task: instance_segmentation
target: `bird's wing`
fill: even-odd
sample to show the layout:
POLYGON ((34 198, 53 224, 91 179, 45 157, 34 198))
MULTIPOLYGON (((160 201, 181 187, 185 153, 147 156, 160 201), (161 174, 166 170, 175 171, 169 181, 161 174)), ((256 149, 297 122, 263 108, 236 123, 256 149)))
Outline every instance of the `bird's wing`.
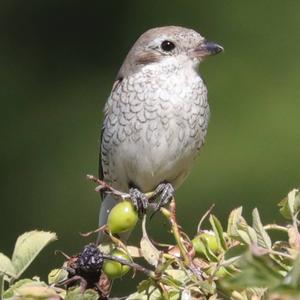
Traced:
POLYGON ((99 159, 99 170, 98 168, 99 179, 102 180, 104 179, 103 171, 102 162, 102 153, 101 146, 104 133, 105 127, 103 126, 101 130, 100 137, 100 144, 99 159))
MULTIPOLYGON (((99 175, 99 179, 104 180, 104 176, 102 162, 102 153, 101 146, 104 134, 105 128, 105 124, 103 124, 103 126, 101 130, 100 139, 100 143, 99 160, 99 169, 98 171, 99 175)), ((111 93, 114 91, 121 82, 124 79, 121 77, 114 82, 111 93)), ((106 118, 107 111, 105 109, 104 113, 106 118)), ((103 196, 102 194, 101 196, 103 196)))

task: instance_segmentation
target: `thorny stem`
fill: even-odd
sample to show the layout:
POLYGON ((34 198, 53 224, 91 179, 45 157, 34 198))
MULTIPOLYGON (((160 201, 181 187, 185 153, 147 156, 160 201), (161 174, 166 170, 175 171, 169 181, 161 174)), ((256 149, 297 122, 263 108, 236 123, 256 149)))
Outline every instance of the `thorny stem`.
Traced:
POLYGON ((183 242, 181 237, 180 232, 176 219, 176 206, 174 196, 170 202, 169 209, 163 208, 160 209, 163 214, 169 221, 171 225, 172 231, 184 262, 185 266, 190 266, 191 264, 191 260, 188 254, 188 252, 183 242))
MULTIPOLYGON (((123 200, 128 199, 132 198, 131 197, 129 193, 125 193, 115 189, 104 181, 92 175, 86 175, 87 179, 91 180, 98 184, 98 185, 95 189, 96 192, 105 191, 106 193, 110 193, 115 195, 123 200)), ((151 199, 155 194, 154 190, 153 192, 149 192, 144 195, 149 199, 151 199)))
POLYGON ((106 224, 100 227, 95 230, 84 233, 80 233, 80 235, 84 237, 88 237, 93 234, 103 231, 105 231, 107 229, 107 225, 106 224))
POLYGON ((160 210, 163 214, 169 221, 171 225, 172 231, 180 252, 181 256, 183 259, 183 264, 195 275, 197 279, 201 279, 202 273, 193 263, 189 254, 189 253, 184 244, 177 221, 176 220, 176 204, 174 196, 171 201, 168 209, 162 207, 160 210))
POLYGON ((97 183, 99 185, 94 189, 98 192, 104 190, 108 193, 111 193, 123 199, 123 200, 131 197, 130 196, 128 193, 124 193, 119 191, 115 189, 104 181, 92 175, 86 175, 87 179, 88 179, 97 183))

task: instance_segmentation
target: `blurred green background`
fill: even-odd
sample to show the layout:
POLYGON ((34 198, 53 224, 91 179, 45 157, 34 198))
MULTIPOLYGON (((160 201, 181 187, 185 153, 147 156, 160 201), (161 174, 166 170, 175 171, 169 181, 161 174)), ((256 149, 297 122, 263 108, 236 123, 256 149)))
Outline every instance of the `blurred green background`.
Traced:
MULTIPOLYGON (((64 1, 60 0, 28 1, 0 0, 0 53, 1 145, 0 149, 1 185, 0 251, 10 255, 16 237, 25 231, 37 228, 57 232, 60 240, 45 250, 26 275, 40 274, 44 280, 49 269, 62 264, 62 258, 53 254, 56 248, 71 254, 78 252, 87 241, 77 234, 97 227, 99 197, 93 190, 95 186, 84 178, 87 173, 97 175, 98 163, 99 134, 102 121, 102 109, 116 74, 126 54, 137 37, 148 28, 164 25, 180 25, 193 28, 209 39, 224 45, 225 53, 205 61, 201 66, 201 72, 208 85, 212 115, 206 144, 191 175, 177 193, 178 219, 188 233, 193 234, 200 217, 212 203, 216 204, 215 212, 224 223, 233 207, 243 205, 249 218, 252 208, 258 207, 265 222, 282 221, 277 211, 276 203, 293 187, 297 187, 300 181, 300 151, 299 126, 300 96, 300 34, 300 1, 243 1, 235 0, 179 1, 64 1)), ((170 240, 165 222, 158 216, 148 225, 154 237, 162 241, 170 240)), ((117 291, 122 294, 130 286, 122 280, 117 291)), ((135 232, 132 241, 138 240, 139 232, 135 232)))

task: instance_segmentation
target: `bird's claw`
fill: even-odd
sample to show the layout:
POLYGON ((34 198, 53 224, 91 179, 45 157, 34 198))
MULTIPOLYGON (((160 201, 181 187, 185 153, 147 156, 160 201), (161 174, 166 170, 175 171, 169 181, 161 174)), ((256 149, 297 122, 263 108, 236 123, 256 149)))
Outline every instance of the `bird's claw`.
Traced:
POLYGON ((129 192, 131 199, 131 200, 137 211, 140 217, 146 213, 146 209, 148 208, 149 203, 148 199, 145 194, 138 189, 136 188, 130 188, 129 192))
POLYGON ((151 217, 158 211, 160 210, 160 208, 165 206, 170 202, 174 195, 174 191, 175 191, 171 183, 162 183, 158 185, 155 191, 155 195, 159 195, 160 193, 160 198, 157 204, 151 217))

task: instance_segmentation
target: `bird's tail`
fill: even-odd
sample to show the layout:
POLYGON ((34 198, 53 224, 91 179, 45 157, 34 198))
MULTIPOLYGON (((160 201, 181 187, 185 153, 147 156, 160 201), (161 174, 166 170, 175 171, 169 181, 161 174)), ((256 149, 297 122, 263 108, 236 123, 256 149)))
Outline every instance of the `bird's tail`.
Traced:
MULTIPOLYGON (((99 219, 99 228, 106 224, 107 224, 108 215, 112 209, 118 202, 111 194, 104 194, 100 210, 99 219)), ((97 244, 108 242, 110 241, 110 240, 106 234, 102 231, 100 231, 98 235, 97 242, 97 244)), ((125 233, 119 234, 120 237, 123 242, 126 242, 130 235, 131 231, 125 233)))
MULTIPOLYGON (((105 194, 104 193, 103 198, 101 205, 99 216, 99 228, 106 224, 107 224, 107 222, 108 216, 111 210, 117 203, 116 199, 110 194, 105 194)), ((100 231, 98 235, 97 242, 97 244, 102 243, 106 241, 108 241, 106 234, 102 231, 100 231)))

